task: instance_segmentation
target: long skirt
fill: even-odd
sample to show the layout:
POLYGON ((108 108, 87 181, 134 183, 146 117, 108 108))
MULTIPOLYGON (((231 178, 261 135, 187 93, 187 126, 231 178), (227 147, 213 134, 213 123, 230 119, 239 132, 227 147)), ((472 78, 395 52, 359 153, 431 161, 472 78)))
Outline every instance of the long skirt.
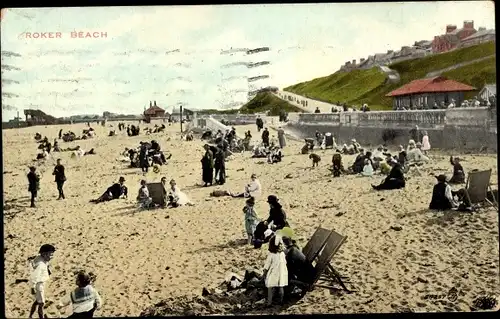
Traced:
POLYGON ((205 167, 203 168, 202 169, 202 178, 204 183, 213 183, 213 175, 214 171, 213 168, 209 167, 205 167))
POLYGON ((389 180, 385 179, 384 182, 379 185, 374 187, 374 189, 381 190, 387 190, 404 188, 405 186, 405 181, 403 180, 391 179, 389 180))

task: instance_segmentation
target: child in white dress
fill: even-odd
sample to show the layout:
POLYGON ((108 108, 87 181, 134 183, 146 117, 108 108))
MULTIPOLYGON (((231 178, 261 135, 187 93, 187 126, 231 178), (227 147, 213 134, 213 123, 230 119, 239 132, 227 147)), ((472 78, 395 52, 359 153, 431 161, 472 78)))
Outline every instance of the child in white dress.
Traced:
POLYGON ((288 273, 285 254, 282 248, 283 246, 281 236, 278 235, 271 238, 269 242, 269 253, 265 263, 264 270, 265 284, 268 291, 267 306, 272 306, 274 291, 277 288, 279 296, 280 304, 283 302, 284 291, 284 287, 288 285, 288 273))
POLYGON ((421 149, 426 156, 427 154, 427 152, 431 149, 431 145, 430 145, 428 133, 425 130, 423 133, 422 143, 422 147, 421 149))

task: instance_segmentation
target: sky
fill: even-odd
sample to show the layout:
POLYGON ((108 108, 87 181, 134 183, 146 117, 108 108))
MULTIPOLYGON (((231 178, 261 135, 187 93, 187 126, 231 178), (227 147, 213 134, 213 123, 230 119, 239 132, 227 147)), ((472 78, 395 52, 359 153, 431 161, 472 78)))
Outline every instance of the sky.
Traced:
POLYGON ((494 1, 444 1, 440 2, 300 4, 110 7, 2 9, 1 30, 2 64, 2 121, 14 118, 17 112, 27 108, 39 109, 51 115, 59 117, 81 114, 101 114, 105 111, 126 114, 139 114, 153 101, 167 110, 182 104, 187 108, 200 109, 214 108, 220 109, 243 104, 248 100, 247 92, 271 85, 279 88, 335 73, 344 62, 410 45, 419 40, 432 40, 434 36, 444 33, 446 24, 455 24, 460 28, 465 20, 474 20, 475 27, 494 28, 494 1), (249 55, 244 49, 254 49, 267 46, 270 50, 249 55), (270 61, 267 65, 249 69, 247 63, 270 61), (248 77, 268 75, 267 79, 249 82, 248 77), (83 38, 73 38, 70 32, 81 32, 83 38), (34 38, 35 33, 45 33, 45 38, 34 38), (7 55, 7 50, 21 56, 7 55), (96 35, 85 38, 87 33, 96 35))

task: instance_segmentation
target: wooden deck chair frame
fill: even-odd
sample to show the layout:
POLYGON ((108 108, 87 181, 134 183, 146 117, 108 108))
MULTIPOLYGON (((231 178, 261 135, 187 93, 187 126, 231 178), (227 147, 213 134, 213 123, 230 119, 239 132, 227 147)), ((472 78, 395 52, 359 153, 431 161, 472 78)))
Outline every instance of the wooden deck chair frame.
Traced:
POLYGON ((165 195, 166 197, 166 191, 162 183, 160 182, 156 182, 158 183, 148 183, 147 186, 150 196, 151 197, 154 204, 158 205, 163 206, 166 204, 165 199, 166 201, 165 195))
POLYGON ((343 290, 349 293, 353 292, 355 290, 349 290, 345 285, 343 279, 347 278, 341 276, 330 263, 331 260, 336 253, 347 238, 339 234, 334 231, 318 228, 309 242, 304 248, 303 251, 307 258, 307 252, 312 258, 307 260, 311 262, 318 258, 315 268, 316 272, 315 276, 312 281, 307 283, 296 280, 291 280, 291 283, 297 284, 303 287, 307 287, 311 291, 314 287, 318 287, 332 289, 334 284, 339 284, 343 290), (319 245, 314 243, 322 242, 321 238, 325 235, 326 232, 328 234, 326 240, 320 247, 318 252, 314 252, 319 245), (320 280, 328 282, 329 285, 316 283, 320 280))
POLYGON ((316 257, 317 257, 322 249, 326 243, 328 238, 331 234, 331 231, 320 227, 318 227, 312 236, 302 250, 302 251, 306 258, 309 262, 313 262, 316 257))
POLYGON ((316 266, 316 275, 313 282, 313 286, 326 288, 333 289, 335 284, 339 284, 343 290, 349 293, 353 292, 346 287, 343 280, 347 277, 342 277, 336 269, 331 265, 331 261, 334 256, 338 251, 347 238, 346 236, 343 236, 332 230, 331 233, 326 242, 323 249, 319 255, 318 260, 316 266), (329 283, 329 285, 321 284, 316 283, 320 280, 329 283))
POLYGON ((498 200, 493 194, 490 182, 492 171, 490 168, 489 170, 479 171, 473 171, 469 172, 468 177, 466 183, 465 192, 465 196, 467 196, 468 201, 472 204, 486 202, 492 206, 498 211, 498 200), (492 192, 493 202, 488 199, 487 196, 488 191, 492 192))

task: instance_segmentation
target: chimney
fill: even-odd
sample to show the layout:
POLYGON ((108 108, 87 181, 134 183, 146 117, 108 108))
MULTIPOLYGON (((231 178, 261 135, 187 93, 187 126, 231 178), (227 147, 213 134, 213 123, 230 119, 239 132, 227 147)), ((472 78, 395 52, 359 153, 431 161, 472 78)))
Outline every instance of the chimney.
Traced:
POLYGON ((364 62, 365 60, 365 58, 360 58, 360 63, 364 62))
POLYGON ((152 107, 152 103, 151 100, 149 105, 151 106, 149 107, 152 107))
POLYGON ((352 59, 352 64, 355 65, 356 65, 356 59, 354 59, 353 61, 352 59))
POLYGON ((484 31, 487 29, 484 27, 479 27, 478 31, 484 31))
MULTIPOLYGON (((452 32, 457 29, 457 26, 455 25, 447 25, 446 28, 446 33, 448 33, 452 32)), ((464 23, 464 28, 465 26, 465 21, 464 23)))
POLYGON ((466 29, 473 29, 474 27, 474 21, 472 20, 465 20, 463 24, 463 28, 466 29))
POLYGON ((156 104, 156 101, 154 101, 154 106, 158 106, 156 104))

